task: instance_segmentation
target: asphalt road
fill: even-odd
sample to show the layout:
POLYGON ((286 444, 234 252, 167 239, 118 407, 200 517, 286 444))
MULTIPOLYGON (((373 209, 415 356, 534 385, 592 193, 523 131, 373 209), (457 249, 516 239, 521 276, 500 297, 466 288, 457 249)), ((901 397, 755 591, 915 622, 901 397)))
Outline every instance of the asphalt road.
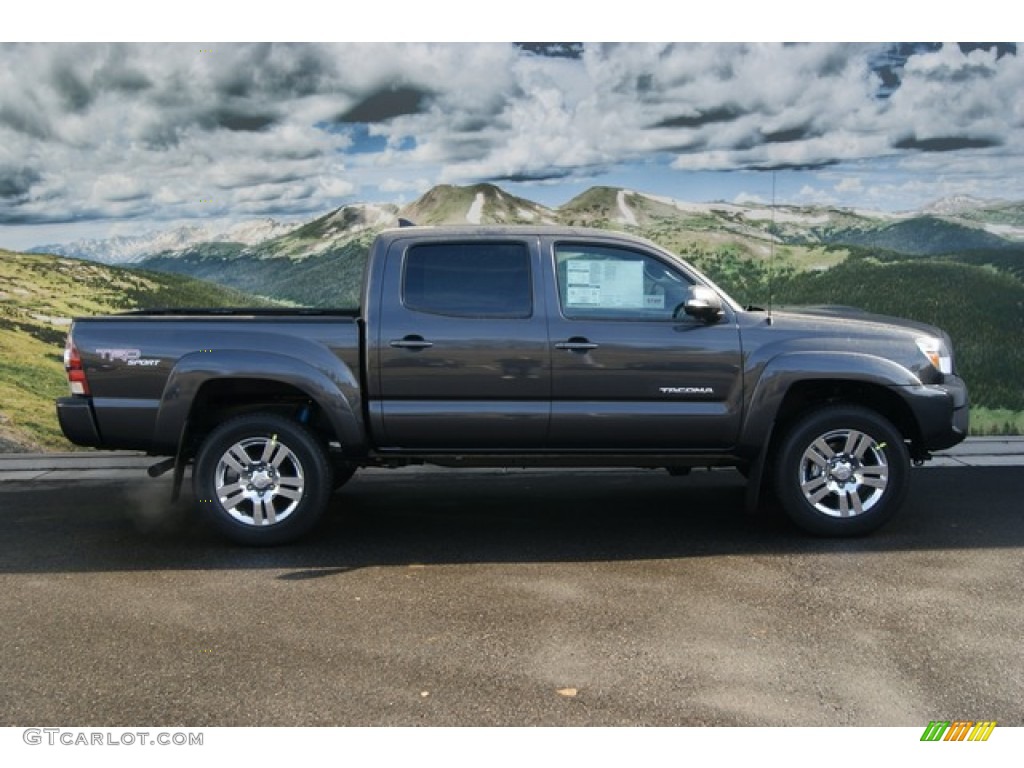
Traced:
POLYGON ((907 507, 888 527, 868 538, 849 541, 809 539, 774 515, 744 516, 741 479, 727 470, 674 479, 661 472, 366 472, 335 496, 330 514, 308 542, 272 550, 248 550, 224 543, 182 503, 167 503, 167 479, 11 482, 0 485, 0 726, 433 725, 924 725, 935 719, 996 720, 1003 725, 1024 725, 1024 612, 1020 595, 1024 581, 1024 472, 1019 467, 915 470, 907 507))

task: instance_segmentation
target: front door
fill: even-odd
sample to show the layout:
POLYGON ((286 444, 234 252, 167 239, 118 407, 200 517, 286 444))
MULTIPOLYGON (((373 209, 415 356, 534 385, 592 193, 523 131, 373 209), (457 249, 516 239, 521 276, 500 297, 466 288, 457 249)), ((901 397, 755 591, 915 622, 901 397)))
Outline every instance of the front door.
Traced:
POLYGON ((739 332, 730 310, 714 325, 689 317, 681 310, 697 280, 678 263, 661 254, 598 242, 551 240, 543 245, 554 270, 555 284, 548 292, 549 330, 552 347, 552 412, 549 445, 555 449, 614 451, 652 450, 723 450, 735 445, 740 424, 742 376, 739 332))

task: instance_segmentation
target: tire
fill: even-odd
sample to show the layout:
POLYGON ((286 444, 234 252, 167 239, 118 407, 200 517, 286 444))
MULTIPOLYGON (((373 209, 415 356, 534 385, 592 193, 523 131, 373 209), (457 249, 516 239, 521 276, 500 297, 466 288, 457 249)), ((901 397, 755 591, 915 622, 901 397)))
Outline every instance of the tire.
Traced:
POLYGON ((813 534, 834 537, 859 536, 875 530, 886 523, 898 510, 904 501, 909 485, 910 461, 904 438, 889 421, 874 411, 859 406, 835 405, 813 411, 793 424, 782 439, 776 458, 774 476, 776 493, 784 511, 797 526, 813 534))
POLYGON ((194 491, 200 510, 224 536, 237 543, 254 546, 283 544, 299 538, 313 527, 325 510, 333 485, 331 468, 323 445, 311 431, 299 423, 275 414, 259 413, 240 416, 224 423, 206 437, 196 457, 193 475, 194 491))

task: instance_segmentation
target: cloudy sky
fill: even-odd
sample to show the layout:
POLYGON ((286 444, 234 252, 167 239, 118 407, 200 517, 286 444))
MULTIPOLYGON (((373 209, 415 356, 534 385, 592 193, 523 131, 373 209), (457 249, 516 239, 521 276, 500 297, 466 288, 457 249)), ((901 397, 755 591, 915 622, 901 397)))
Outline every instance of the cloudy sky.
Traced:
POLYGON ((408 202, 434 184, 490 181, 537 201, 556 206, 594 184, 625 186, 687 200, 769 201, 775 169, 778 202, 831 204, 886 210, 910 210, 951 195, 1024 200, 1024 50, 1015 44, 675 44, 161 44, 0 44, 0 246, 19 248, 89 237, 139 233, 197 219, 224 221, 258 217, 309 218, 351 201, 408 202))

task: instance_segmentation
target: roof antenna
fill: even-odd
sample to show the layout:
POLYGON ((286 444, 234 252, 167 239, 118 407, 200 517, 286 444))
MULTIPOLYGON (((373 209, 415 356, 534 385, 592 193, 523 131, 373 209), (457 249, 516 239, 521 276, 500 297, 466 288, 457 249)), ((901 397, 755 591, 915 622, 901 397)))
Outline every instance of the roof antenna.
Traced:
POLYGON ((768 284, 768 309, 766 321, 768 325, 772 325, 773 297, 774 266, 776 227, 775 221, 776 207, 776 172, 774 168, 772 171, 772 188, 771 201, 770 238, 769 244, 770 248, 768 284))

